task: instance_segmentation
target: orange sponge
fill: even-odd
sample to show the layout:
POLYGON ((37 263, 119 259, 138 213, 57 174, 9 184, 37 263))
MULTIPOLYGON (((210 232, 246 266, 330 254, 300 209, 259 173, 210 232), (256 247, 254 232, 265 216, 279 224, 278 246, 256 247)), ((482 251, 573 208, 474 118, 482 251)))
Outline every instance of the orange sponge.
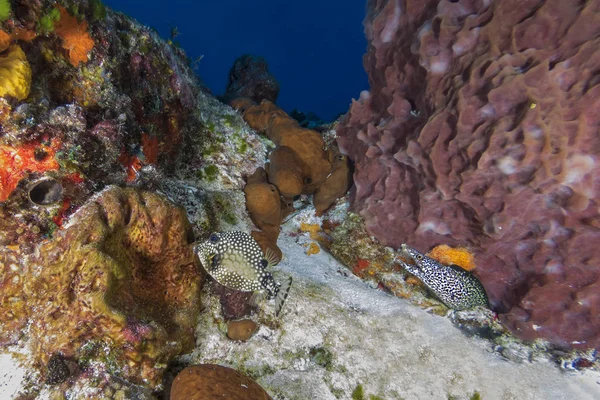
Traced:
POLYGON ((474 257, 472 253, 468 249, 461 247, 453 248, 447 245, 438 245, 429 252, 427 256, 447 265, 456 265, 468 271, 473 271, 476 267, 474 257))

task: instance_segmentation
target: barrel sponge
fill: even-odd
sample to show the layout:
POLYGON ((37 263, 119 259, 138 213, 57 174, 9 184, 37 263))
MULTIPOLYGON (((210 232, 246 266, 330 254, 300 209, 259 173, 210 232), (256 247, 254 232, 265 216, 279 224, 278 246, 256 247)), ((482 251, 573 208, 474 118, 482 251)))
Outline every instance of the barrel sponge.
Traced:
POLYGON ((31 68, 23 51, 18 45, 11 45, 4 53, 0 55, 0 97, 11 96, 19 100, 24 100, 29 95, 31 83, 31 68))

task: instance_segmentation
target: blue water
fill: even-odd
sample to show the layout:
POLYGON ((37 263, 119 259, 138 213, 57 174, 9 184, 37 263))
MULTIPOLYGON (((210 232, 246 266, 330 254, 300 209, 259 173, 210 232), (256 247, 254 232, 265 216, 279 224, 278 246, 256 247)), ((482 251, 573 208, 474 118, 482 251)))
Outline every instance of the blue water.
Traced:
POLYGON ((367 77, 362 66, 362 57, 367 47, 362 24, 365 11, 365 0, 229 0, 225 1, 191 0, 104 0, 105 4, 116 10, 121 11, 154 28, 165 38, 170 38, 171 27, 177 27, 179 34, 176 38, 191 59, 203 56, 197 71, 203 82, 217 95, 224 92, 227 82, 228 71, 237 57, 246 53, 262 56, 268 61, 270 70, 279 81, 281 88, 277 104, 289 113, 294 107, 304 112, 312 111, 322 118, 327 120, 347 111, 352 97, 357 98, 361 90, 368 89, 367 77))

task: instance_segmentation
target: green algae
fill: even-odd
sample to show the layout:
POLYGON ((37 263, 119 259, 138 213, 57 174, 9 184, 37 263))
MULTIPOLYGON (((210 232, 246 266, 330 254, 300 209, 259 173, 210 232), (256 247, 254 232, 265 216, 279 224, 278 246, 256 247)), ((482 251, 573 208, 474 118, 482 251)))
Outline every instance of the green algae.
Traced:
POLYGON ((384 400, 384 398, 380 396, 371 394, 368 395, 368 398, 365 394, 364 388, 363 388, 362 384, 358 384, 351 394, 351 396, 352 400, 384 400))
MULTIPOLYGON (((231 225, 236 225, 238 221, 235 212, 234 207, 231 201, 223 194, 217 192, 213 194, 211 205, 212 209, 208 211, 211 212, 221 220, 231 225)), ((220 227, 220 223, 216 225, 220 227)))
POLYGON ((351 394, 352 400, 365 400, 365 396, 363 386, 360 384, 358 384, 351 394))
POLYGON ((105 5, 103 4, 101 0, 90 0, 91 16, 91 22, 95 22, 101 20, 102 20, 106 17, 107 13, 105 5))
POLYGON ((238 152, 242 154, 246 153, 248 150, 248 146, 247 142, 243 139, 239 133, 235 133, 233 136, 233 140, 235 145, 238 152))
POLYGON ((38 31, 45 34, 54 31, 55 27, 55 23, 57 23, 60 19, 60 12, 58 8, 54 8, 42 16, 38 22, 38 26, 37 27, 38 31))
POLYGON ((219 171, 217 166, 212 164, 202 169, 196 171, 196 177, 202 180, 206 180, 210 182, 214 182, 216 180, 219 171))
POLYGON ((311 347, 308 354, 310 358, 314 363, 323 367, 328 371, 332 370, 333 355, 331 351, 324 347, 320 346, 311 347))
POLYGON ((230 128, 234 126, 236 121, 236 116, 235 116, 231 114, 227 114, 223 116, 223 122, 225 126, 230 128))
POLYGON ((6 20, 10 17, 12 11, 11 9, 11 5, 9 0, 0 0, 0 22, 4 22, 6 20))

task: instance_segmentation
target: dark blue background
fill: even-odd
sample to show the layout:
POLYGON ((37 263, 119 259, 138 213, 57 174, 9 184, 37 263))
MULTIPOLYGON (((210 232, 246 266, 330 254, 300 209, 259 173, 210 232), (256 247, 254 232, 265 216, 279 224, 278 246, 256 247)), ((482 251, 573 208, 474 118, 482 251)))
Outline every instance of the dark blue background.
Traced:
POLYGON ((281 88, 277 104, 288 112, 295 108, 305 112, 312 111, 324 119, 330 119, 347 111, 352 97, 357 98, 361 90, 368 89, 367 77, 362 66, 362 56, 367 48, 362 23, 365 11, 365 0, 304 0, 300 1, 282 0, 169 0, 104 0, 107 6, 130 15, 142 23, 158 30, 162 37, 170 38, 170 27, 176 26, 180 34, 176 39, 191 59, 204 55, 198 66, 198 74, 215 95, 224 93, 228 72, 237 56, 248 53, 265 57, 269 65, 269 69, 279 81, 281 88))

